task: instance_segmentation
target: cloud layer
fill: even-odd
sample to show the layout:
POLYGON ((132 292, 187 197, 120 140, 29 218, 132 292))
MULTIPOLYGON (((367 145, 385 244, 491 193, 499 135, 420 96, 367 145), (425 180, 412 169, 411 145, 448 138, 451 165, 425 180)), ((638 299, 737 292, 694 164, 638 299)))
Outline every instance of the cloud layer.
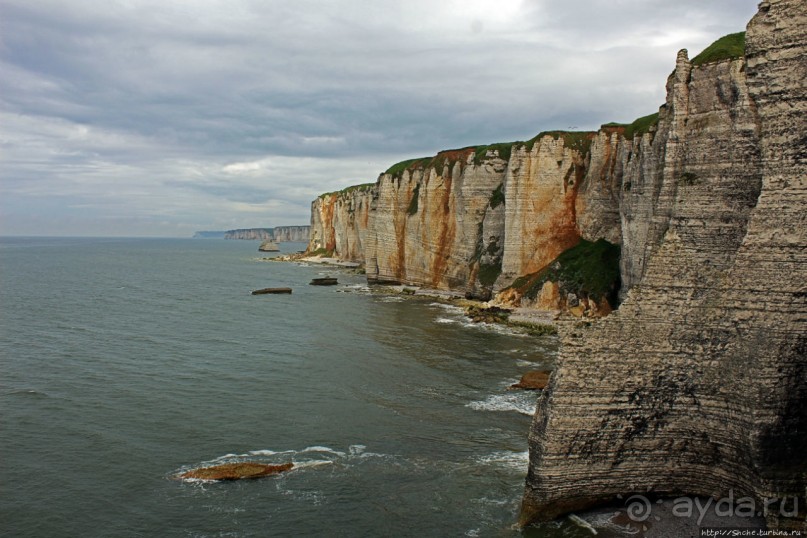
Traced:
POLYGON ((547 129, 593 129, 607 121, 628 121, 654 111, 664 100, 664 83, 679 48, 689 48, 692 56, 721 35, 741 30, 756 10, 756 0, 681 0, 674 3, 658 0, 539 0, 347 1, 201 0, 189 1, 116 0, 100 3, 88 0, 4 0, 0 6, 0 155, 0 233, 8 235, 148 235, 187 236, 195 230, 307 223, 310 201, 322 192, 373 180, 389 165, 404 158, 432 154, 441 149, 525 138, 547 129))

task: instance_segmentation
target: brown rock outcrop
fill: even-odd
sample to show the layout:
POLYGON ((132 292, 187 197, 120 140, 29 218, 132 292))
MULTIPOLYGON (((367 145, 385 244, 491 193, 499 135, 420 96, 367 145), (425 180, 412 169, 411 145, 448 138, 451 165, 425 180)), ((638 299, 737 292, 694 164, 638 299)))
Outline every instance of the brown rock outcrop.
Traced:
MULTIPOLYGON (((668 98, 655 131, 620 143, 627 147, 614 168, 622 175, 622 277, 629 290, 618 311, 587 329, 577 328, 564 332, 557 369, 540 399, 530 435, 530 463, 521 522, 543 520, 632 493, 659 495, 750 496, 761 509, 767 499, 798 498, 802 507, 807 483, 807 250, 807 162, 804 138, 807 126, 807 7, 802 0, 774 0, 760 3, 760 10, 747 29, 746 57, 694 66, 682 51, 668 83, 668 98)), ((778 503, 767 506, 769 525, 804 527, 804 519, 784 520, 778 503)))
POLYGON ((181 474, 178 478, 185 479, 216 480, 230 480, 251 479, 274 475, 291 470, 295 466, 291 462, 277 465, 265 464, 254 462, 243 462, 239 463, 231 463, 196 469, 181 474))
POLYGON ((266 288, 255 290, 250 293, 253 295, 276 294, 292 294, 292 288, 284 287, 272 287, 270 288, 266 288))
POLYGON ((531 371, 522 375, 520 382, 510 385, 509 390, 542 390, 547 386, 552 371, 531 371))

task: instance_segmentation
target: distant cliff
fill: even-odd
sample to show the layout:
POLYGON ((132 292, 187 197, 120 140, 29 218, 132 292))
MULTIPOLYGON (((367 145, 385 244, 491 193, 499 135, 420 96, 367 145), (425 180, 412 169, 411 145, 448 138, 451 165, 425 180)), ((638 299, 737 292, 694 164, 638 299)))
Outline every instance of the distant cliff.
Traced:
POLYGON ((310 226, 305 225, 303 226, 279 226, 272 229, 273 240, 276 242, 309 242, 310 226))
POLYGON ((225 231, 201 231, 194 234, 193 238, 218 238, 242 240, 259 240, 264 241, 268 240, 278 242, 308 242, 310 230, 310 226, 280 226, 272 228, 260 228, 240 229, 225 231))
POLYGON ((747 28, 745 55, 689 58, 682 50, 667 85, 668 96, 654 128, 630 141, 620 137, 613 176, 621 176, 622 279, 628 290, 618 312, 588 327, 579 325, 564 331, 557 368, 541 397, 530 435, 530 464, 521 522, 551 519, 567 512, 637 493, 652 495, 696 494, 721 498, 750 496, 759 508, 765 506, 770 526, 805 528, 804 509, 807 475, 807 159, 804 136, 807 131, 807 8, 802 0, 765 1, 747 28), (796 519, 784 518, 796 498, 802 514, 796 519), (780 505, 786 496, 791 506, 780 505))
POLYGON ((251 228, 249 229, 238 229, 225 232, 224 237, 225 239, 248 240, 273 240, 272 228, 251 228))
POLYGON ((220 239, 224 238, 226 231, 198 231, 194 233, 193 238, 201 238, 212 239, 210 238, 220 239))

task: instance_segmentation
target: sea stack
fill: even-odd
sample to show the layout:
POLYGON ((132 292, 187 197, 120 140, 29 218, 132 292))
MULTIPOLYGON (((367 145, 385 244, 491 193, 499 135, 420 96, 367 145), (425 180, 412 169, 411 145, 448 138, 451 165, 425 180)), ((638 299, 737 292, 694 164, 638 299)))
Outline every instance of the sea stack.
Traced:
POLYGON ((262 252, 276 252, 280 251, 279 246, 272 240, 264 240, 260 245, 258 250, 262 252))

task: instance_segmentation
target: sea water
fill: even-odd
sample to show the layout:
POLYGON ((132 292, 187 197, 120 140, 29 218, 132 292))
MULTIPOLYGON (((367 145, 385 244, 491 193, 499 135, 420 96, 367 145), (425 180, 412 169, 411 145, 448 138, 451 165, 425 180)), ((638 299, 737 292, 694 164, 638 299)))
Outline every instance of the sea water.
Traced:
MULTIPOLYGON (((527 436, 537 394, 506 390, 525 370, 551 368, 557 345, 551 337, 534 338, 496 326, 469 323, 460 308, 424 297, 404 297, 369 289, 362 274, 314 264, 263 261, 256 242, 192 239, 0 238, 0 459, 0 530, 4 536, 519 536, 515 527, 527 466, 527 436), (177 474, 200 466, 239 461, 296 464, 293 471, 274 477, 238 482, 177 481, 177 474), (251 289, 291 286, 293 294, 251 296, 251 289), (309 286, 308 281, 318 276, 337 276, 338 287, 309 286)), ((548 526, 529 533, 535 536, 584 535, 572 526, 548 526)), ((304 244, 282 244, 284 251, 299 250, 304 244)))

